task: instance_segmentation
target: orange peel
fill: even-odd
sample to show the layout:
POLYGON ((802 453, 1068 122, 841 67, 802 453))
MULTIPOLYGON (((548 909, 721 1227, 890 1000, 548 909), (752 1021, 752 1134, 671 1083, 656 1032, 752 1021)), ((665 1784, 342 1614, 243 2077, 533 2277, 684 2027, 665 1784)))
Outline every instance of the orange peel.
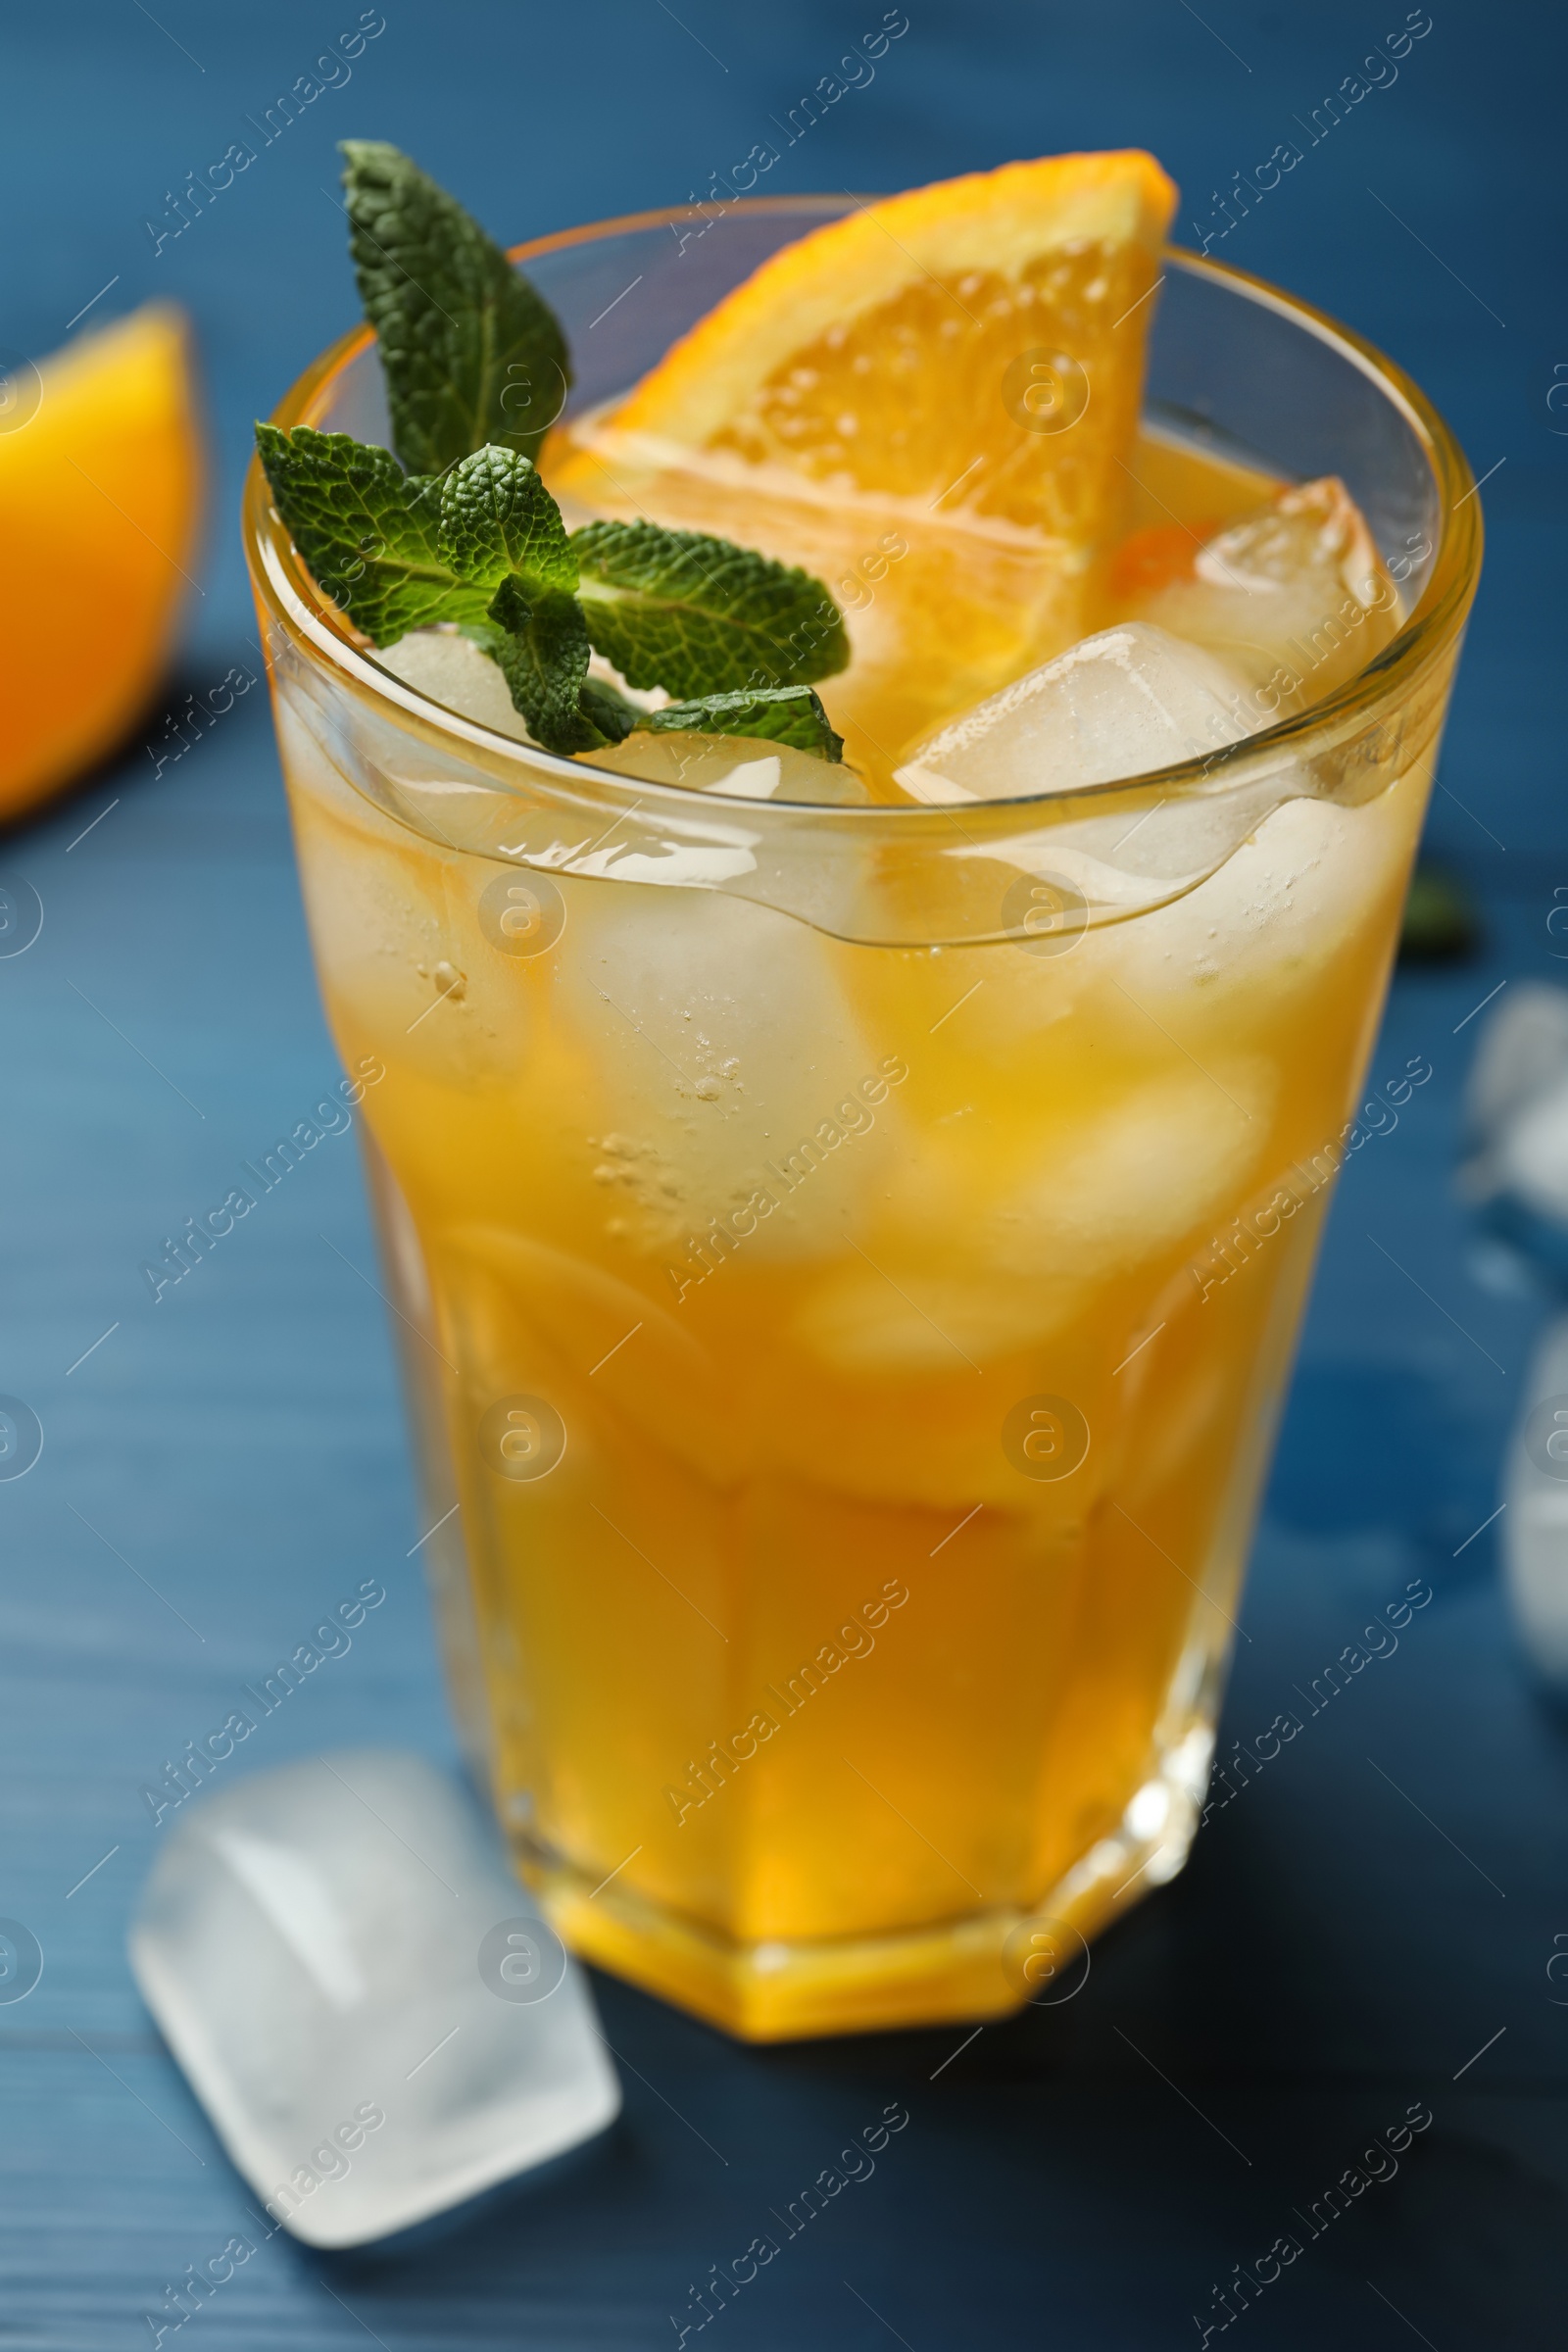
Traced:
POLYGON ((0 412, 0 539, 7 557, 0 578, 0 638, 6 654, 0 702, 0 819, 18 818, 117 747, 155 693, 169 657, 194 554, 202 492, 203 463, 186 322, 175 306, 155 302, 11 376, 9 405, 0 412))

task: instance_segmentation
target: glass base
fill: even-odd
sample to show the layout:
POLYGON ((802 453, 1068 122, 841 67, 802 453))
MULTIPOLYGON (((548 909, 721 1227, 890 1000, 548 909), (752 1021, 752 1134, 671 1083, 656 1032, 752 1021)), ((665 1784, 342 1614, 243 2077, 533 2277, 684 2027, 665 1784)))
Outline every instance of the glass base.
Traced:
POLYGON ((1088 1975, 1087 1943, 1110 1920, 1183 1868, 1198 1823, 1212 1752, 1212 1732, 1207 1722, 1194 1725, 1129 1801, 1116 1834, 1102 1839, 1030 1910, 1002 1907, 882 1936, 793 1942, 773 1940, 743 1944, 612 1884, 594 1889, 576 1869, 524 1843, 517 1847, 517 1865, 563 1938, 578 1956, 686 2009, 742 2040, 760 2042, 946 2023, 981 2022, 1073 1996, 1088 1975))

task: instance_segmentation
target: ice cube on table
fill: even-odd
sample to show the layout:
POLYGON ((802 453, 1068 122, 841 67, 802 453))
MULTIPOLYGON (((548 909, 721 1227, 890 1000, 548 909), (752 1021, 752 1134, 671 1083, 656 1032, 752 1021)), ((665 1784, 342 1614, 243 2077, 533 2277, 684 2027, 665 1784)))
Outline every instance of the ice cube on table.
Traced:
MULTIPOLYGON (((1511 1194, 1530 1211, 1568 1233, 1568 1072, 1564 1072, 1549 1086, 1531 1097, 1502 1129, 1489 1156, 1490 1172, 1498 1193, 1511 1194)), ((1561 1250, 1552 1251, 1553 1259, 1560 1262, 1561 1250)))
MULTIPOLYGON (((1178 538, 1181 568, 1155 586, 1130 589, 1125 613, 1164 628, 1224 660, 1253 690, 1266 689, 1250 723, 1255 729, 1308 706, 1357 672, 1391 640, 1401 620, 1399 598, 1358 509, 1337 477, 1293 486, 1191 550, 1178 538)), ((1167 543, 1173 534, 1163 529, 1154 536, 1167 543)))
POLYGON ((1246 709, 1240 682, 1215 656, 1182 642, 1160 627, 1138 620, 1086 638, 1057 658, 1016 680, 931 735, 895 773, 895 781, 917 802, 940 803, 1015 798, 1113 781, 1199 757, 1239 740, 1261 722, 1246 709))
POLYGON ((1568 1270, 1568 992, 1548 984, 1518 981, 1488 1014, 1479 1032, 1466 1091, 1466 1121, 1473 1149, 1458 1177, 1460 1196, 1486 1215, 1489 1225, 1513 1250, 1561 1274, 1568 1270))
POLYGON ((308 2244, 355 2246, 405 2229, 571 2149, 608 2127, 621 2101, 585 1980, 511 1872, 470 1798, 452 1780, 413 1753, 365 1749, 322 1756, 256 1776, 205 1799, 168 1830, 128 1940, 138 1987, 236 2167, 273 2217, 308 2244))
POLYGON ((1507 1123, 1534 1098, 1568 1079, 1568 990, 1542 982, 1518 981, 1487 1016, 1478 1034, 1466 1087, 1465 1117, 1478 1143, 1492 1144, 1507 1123))
POLYGON ((1504 1510, 1500 1526, 1505 1584, 1517 1631, 1526 1651, 1542 1678, 1558 1692, 1568 1696, 1568 1316, 1559 1316, 1547 1329, 1537 1349, 1528 1375, 1522 1415, 1511 1440, 1503 1480, 1504 1510))

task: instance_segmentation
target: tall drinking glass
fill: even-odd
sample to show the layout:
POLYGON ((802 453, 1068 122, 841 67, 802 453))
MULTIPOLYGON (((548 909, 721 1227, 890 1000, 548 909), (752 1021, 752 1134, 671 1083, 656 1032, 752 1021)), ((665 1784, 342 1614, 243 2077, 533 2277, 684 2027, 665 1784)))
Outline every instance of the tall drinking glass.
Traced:
MULTIPOLYGON (((1171 252, 1152 344, 1146 422, 1158 434, 1290 477, 1343 476, 1404 592, 1404 625, 1361 673, 1306 712, 1222 753, 1123 783, 962 808, 810 806, 695 793, 537 752, 422 698, 363 648, 304 573, 253 469, 245 518, 320 988, 344 1061, 385 1066, 365 1100, 370 1180, 411 1398, 438 1613, 461 1719, 521 1869, 575 1950, 754 2039, 1005 2012, 1070 1963, 1084 1936, 1181 1868, 1197 1822, 1250 1529, 1320 1230, 1373 1042, 1479 552, 1478 504, 1451 435, 1398 369, 1309 308, 1213 262, 1171 252)), ((579 355, 578 411, 620 393, 758 262, 847 207, 823 200, 737 204, 694 245, 677 216, 642 216, 518 249, 579 355)), ((361 328, 305 373, 275 418, 385 438, 377 354, 361 328)))

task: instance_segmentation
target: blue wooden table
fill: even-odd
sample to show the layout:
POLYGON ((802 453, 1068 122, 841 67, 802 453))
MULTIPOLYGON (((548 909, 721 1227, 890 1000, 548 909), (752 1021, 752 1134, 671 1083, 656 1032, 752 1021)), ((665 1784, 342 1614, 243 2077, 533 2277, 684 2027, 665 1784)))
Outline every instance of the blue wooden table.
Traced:
MULTIPOLYGON (((1209 1823, 1188 1873, 1106 1937, 1079 1997, 963 2040, 957 2031, 746 2051, 610 1980, 598 1986, 611 2036, 629 2061, 623 2126, 583 2169, 402 2260, 321 2258, 257 2230, 246 2198, 131 1988, 122 1935, 156 1837, 139 1790, 368 1575, 390 1598, 246 1748, 247 1766, 387 1736, 450 1758, 388 1344, 351 1140, 329 1137, 193 1275, 154 1305, 137 1268, 336 1080, 311 975, 262 688, 155 775, 156 719, 67 806, 0 844, 0 865, 42 899, 42 935, 1 967, 0 1386, 38 1414, 45 1450, 28 1477, 0 1485, 1 1906, 43 1949, 37 1989, 0 2011, 0 2345, 79 2352, 153 2342, 166 2288, 241 2234, 257 2244, 185 2336, 219 2347, 636 2347, 674 2344, 692 2285, 742 2250, 892 2100, 910 2122, 712 2325, 730 2347, 1028 2345, 1134 2352, 1199 2338, 1240 2265, 1260 2280, 1282 2234, 1305 2251, 1233 2309, 1250 2347, 1543 2346, 1560 2341, 1568 2205, 1568 2009, 1545 1972, 1568 1928, 1568 1737, 1522 1677, 1495 1584, 1496 1465, 1541 1306, 1480 1288, 1450 1183, 1473 1006, 1506 978, 1559 976, 1544 919, 1568 867, 1558 711, 1566 480, 1568 334, 1549 271, 1568 226, 1558 158, 1562 20, 1444 0, 1392 75, 1361 65, 1405 10, 1181 0, 908 0, 908 27, 778 166, 777 187, 893 187, 1056 147, 1147 143, 1184 183, 1183 234, 1214 233, 1231 181, 1293 140, 1303 160, 1212 249, 1321 302, 1408 365, 1459 427, 1485 489, 1492 548, 1430 832, 1485 902, 1487 945, 1468 966, 1397 980, 1376 1071, 1426 1054, 1436 1079, 1349 1167, 1335 1212, 1249 1594, 1224 1740, 1250 1740, 1414 1581, 1433 1601, 1209 1823), (1352 2166, 1382 2174, 1330 2221, 1324 2192, 1352 2166), (1433 2120, 1400 2149, 1409 2108, 1433 2120)), ((197 319, 218 458, 212 528, 174 699, 258 663, 233 515, 250 422, 353 314, 331 143, 349 133, 405 144, 508 237, 710 191, 883 15, 866 0, 739 10, 700 0, 580 0, 572 9, 388 0, 381 11, 86 0, 68 16, 8 3, 3 344, 40 354, 109 280, 89 320, 167 291, 197 319), (266 145, 245 127, 359 24, 385 27, 266 145), (176 237, 171 202, 188 174, 249 136, 258 160, 176 237)), ((81 583, 82 662, 91 662, 92 583, 81 583)))

